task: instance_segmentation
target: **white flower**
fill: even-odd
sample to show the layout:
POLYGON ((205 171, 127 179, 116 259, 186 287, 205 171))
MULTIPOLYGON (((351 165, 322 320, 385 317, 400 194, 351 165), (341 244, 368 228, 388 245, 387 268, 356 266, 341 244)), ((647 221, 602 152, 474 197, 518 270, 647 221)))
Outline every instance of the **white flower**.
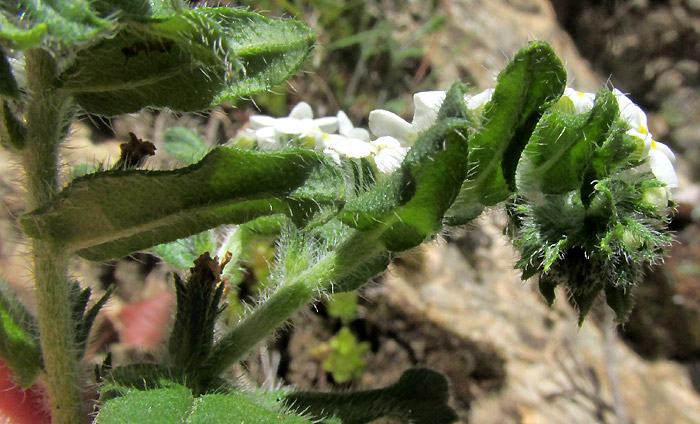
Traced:
POLYGON ((336 163, 340 163, 340 156, 351 158, 369 158, 373 160, 378 170, 385 174, 392 174, 401 164, 409 149, 401 146, 399 142, 394 138, 388 136, 380 137, 370 142, 365 141, 355 138, 350 138, 340 135, 335 135, 331 134, 328 145, 323 152, 331 157, 336 163))
POLYGON ((313 119, 313 113, 310 106, 306 102, 301 102, 293 108, 288 117, 278 118, 262 115, 254 115, 250 117, 247 129, 241 131, 236 137, 236 142, 247 146, 252 141, 257 142, 258 147, 262 150, 278 150, 284 148, 289 142, 294 142, 303 147, 323 149, 324 141, 324 135, 338 130, 339 122, 338 117, 326 117, 313 119))
POLYGON ((395 138, 386 136, 384 137, 380 137, 370 142, 373 152, 374 161, 378 169, 385 174, 390 174, 399 168, 409 150, 409 148, 401 146, 401 145, 395 138))
POLYGON ((401 146, 406 147, 411 147, 414 143, 417 137, 417 132, 412 125, 394 113, 381 109, 370 111, 369 118, 369 124, 370 130, 376 137, 391 137, 398 141, 401 146))
POLYGON ((479 113, 483 112, 483 109, 487 103, 491 101, 494 92, 494 88, 490 88, 472 96, 465 96, 465 101, 468 108, 479 113))
POLYGON ((429 128, 436 122, 439 110, 446 97, 446 91, 427 91, 414 94, 414 114, 412 124, 413 129, 417 132, 425 131, 429 128))
POLYGON ((595 101, 595 93, 586 93, 578 91, 572 88, 566 88, 562 96, 555 106, 556 108, 569 113, 574 113, 578 114, 587 113, 593 108, 595 101))
POLYGON ((381 109, 371 111, 369 115, 369 126, 372 133, 377 137, 391 137, 397 141, 402 147, 411 147, 417 138, 418 133, 427 129, 435 123, 440 108, 445 98, 446 92, 442 91, 428 91, 414 94, 414 111, 413 122, 409 123, 394 113, 381 109))
MULTIPOLYGON (((398 141, 402 147, 411 147, 415 142, 419 133, 428 129, 436 122, 440 108, 446 97, 446 91, 427 91, 414 94, 414 116, 411 124, 394 113, 381 109, 371 111, 369 117, 369 126, 372 133, 377 137, 391 137, 398 141)), ((484 107, 491 99, 494 89, 488 89, 475 95, 465 95, 464 100, 468 108, 481 113, 484 107)))
POLYGON ((619 104, 621 117, 629 126, 629 128, 626 133, 638 140, 641 152, 641 159, 648 158, 647 165, 649 169, 659 181, 665 183, 668 188, 678 187, 678 179, 673 164, 675 161, 675 156, 669 147, 662 143, 656 141, 648 130, 647 121, 647 117, 641 108, 631 101, 628 97, 618 90, 614 88, 613 92, 619 104))
POLYGON ((362 140, 367 142, 370 140, 370 136, 369 131, 363 128, 358 127, 354 127, 352 123, 345 113, 342 110, 337 113, 338 126, 339 128, 338 130, 339 134, 349 138, 357 139, 362 140))

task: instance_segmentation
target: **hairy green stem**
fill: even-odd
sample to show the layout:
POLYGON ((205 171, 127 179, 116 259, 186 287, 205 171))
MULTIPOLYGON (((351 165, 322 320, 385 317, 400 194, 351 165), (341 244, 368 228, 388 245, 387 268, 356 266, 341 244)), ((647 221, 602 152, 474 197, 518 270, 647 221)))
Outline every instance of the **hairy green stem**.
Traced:
POLYGON ((327 255, 311 267, 288 281, 283 282, 264 302, 219 341, 215 347, 206 371, 206 376, 210 378, 217 376, 239 360, 259 343, 266 339, 302 307, 310 303, 323 291, 332 291, 332 284, 343 276, 350 273, 384 249, 383 245, 377 241, 376 235, 357 232, 335 250, 327 255))
MULTIPOLYGON (((61 247, 49 242, 32 240, 32 254, 37 303, 37 315, 50 404, 54 424, 74 424, 84 422, 86 417, 82 411, 81 381, 75 343, 75 326, 71 317, 70 285, 67 275, 68 257, 61 247)), ((68 104, 67 97, 54 87, 55 71, 54 60, 48 52, 40 49, 26 51, 25 59, 30 100, 26 112, 28 131, 27 144, 21 152, 21 159, 25 173, 29 210, 33 209, 52 199, 59 191, 58 169, 60 141, 64 137, 68 104)))

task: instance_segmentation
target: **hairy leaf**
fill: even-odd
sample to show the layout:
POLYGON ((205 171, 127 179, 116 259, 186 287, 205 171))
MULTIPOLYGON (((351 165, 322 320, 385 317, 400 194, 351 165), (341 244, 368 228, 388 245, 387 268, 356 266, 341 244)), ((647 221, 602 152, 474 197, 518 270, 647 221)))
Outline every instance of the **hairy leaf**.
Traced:
POLYGON ((39 46, 46 40, 62 46, 69 46, 91 41, 100 36, 105 36, 113 29, 114 25, 110 20, 101 18, 90 9, 90 2, 83 0, 19 0, 13 5, 4 6, 0 12, 0 40, 9 47, 16 49, 26 49, 39 46))
POLYGON ((135 390, 126 393, 122 396, 107 400, 101 408, 96 420, 99 424, 135 423, 144 424, 182 424, 235 423, 279 424, 310 424, 310 420, 281 411, 277 408, 271 410, 253 402, 250 397, 241 393, 209 394, 195 398, 187 387, 172 383, 163 387, 143 391, 135 390))
POLYGON ((566 74, 560 61, 551 48, 545 42, 532 42, 525 48, 519 51, 506 68, 499 74, 492 100, 485 106, 480 128, 470 142, 469 155, 469 174, 454 205, 448 213, 448 224, 453 225, 465 224, 465 217, 472 217, 478 210, 477 205, 491 206, 504 200, 515 191, 515 170, 523 149, 542 114, 552 102, 557 100, 565 90, 566 74))
POLYGON ((43 369, 43 363, 41 350, 36 332, 37 326, 35 319, 22 304, 0 286, 0 355, 13 371, 17 385, 25 388, 31 386, 38 373, 43 369))
POLYGON ((231 393, 227 394, 209 394, 195 399, 192 412, 185 422, 189 424, 198 424, 219 423, 223 422, 236 423, 283 424, 311 424, 310 420, 293 414, 267 409, 255 403, 248 397, 240 393, 231 393))
POLYGON ((81 107, 89 112, 101 115, 115 115, 137 111, 145 107, 166 107, 178 111, 196 111, 206 109, 225 101, 232 100, 268 89, 283 82, 297 70, 308 54, 315 37, 312 31, 294 20, 274 21, 253 13, 231 8, 199 8, 182 12, 162 19, 145 21, 130 21, 122 25, 116 35, 79 51, 76 60, 60 77, 66 90, 73 93, 81 107))
MULTIPOLYGON (((437 233, 442 227, 443 216, 454 200, 466 175, 467 166, 468 138, 473 128, 471 120, 456 118, 447 118, 439 122, 422 134, 403 162, 402 167, 384 181, 378 183, 368 191, 349 201, 342 215, 343 222, 363 231, 379 231, 381 240, 389 251, 398 252, 416 246, 437 233)), ((464 89, 460 84, 456 84, 449 92, 445 103, 449 104, 452 98, 462 101, 464 89)))
POLYGON ((405 371, 397 383, 382 389, 341 393, 293 392, 282 396, 284 403, 294 410, 305 413, 316 419, 334 418, 343 424, 361 424, 368 423, 383 417, 388 417, 415 424, 449 424, 457 421, 457 415, 447 404, 449 396, 447 381, 443 375, 431 370, 418 368, 405 371))
POLYGON ((0 113, 0 141, 4 147, 11 147, 20 150, 24 147, 26 141, 27 127, 15 115, 10 105, 7 101, 3 101, 0 113))
POLYGON ((210 149, 195 133, 184 127, 176 127, 170 129, 165 133, 163 150, 172 157, 186 164, 192 164, 202 159, 210 149))
POLYGON ((129 423, 152 424, 182 424, 192 408, 193 398, 190 390, 186 387, 178 385, 164 388, 160 388, 144 391, 134 391, 122 396, 105 401, 95 421, 100 424, 124 424, 129 423))
POLYGON ((100 298, 99 300, 83 313, 78 322, 76 333, 76 343, 81 350, 80 354, 82 359, 84 351, 88 344, 88 338, 94 322, 99 312, 109 299, 115 287, 110 287, 100 298))
POLYGON ((102 17, 115 17, 120 20, 155 18, 161 18, 173 15, 175 11, 172 6, 173 2, 168 0, 93 0, 90 7, 97 12, 102 17))
POLYGON ((209 357, 213 346, 216 320, 224 308, 219 305, 225 285, 220 281, 221 265, 206 252, 197 259, 186 282, 182 281, 176 273, 174 276, 177 299, 177 307, 175 319, 168 344, 169 361, 175 368, 183 371, 187 381, 187 385, 198 395, 201 391, 201 385, 199 369, 209 357))
POLYGON ((229 148, 217 148, 197 164, 171 171, 110 171, 88 175, 77 179, 67 186, 53 202, 23 216, 20 220, 25 232, 33 238, 52 240, 90 260, 100 261, 118 257, 159 244, 172 241, 225 224, 243 223, 260 216, 280 214, 287 215, 297 222, 302 222, 314 213, 322 204, 339 205, 343 202, 344 182, 337 168, 319 154, 306 150, 294 150, 272 153, 253 152, 229 148))
POLYGON ((594 150, 603 145, 611 128, 616 124, 620 109, 612 93, 606 90, 600 93, 592 110, 587 115, 574 115, 559 111, 548 113, 540 120, 523 153, 517 172, 518 188, 521 192, 537 191, 548 194, 557 194, 580 189, 587 173, 593 166, 592 159, 594 150))

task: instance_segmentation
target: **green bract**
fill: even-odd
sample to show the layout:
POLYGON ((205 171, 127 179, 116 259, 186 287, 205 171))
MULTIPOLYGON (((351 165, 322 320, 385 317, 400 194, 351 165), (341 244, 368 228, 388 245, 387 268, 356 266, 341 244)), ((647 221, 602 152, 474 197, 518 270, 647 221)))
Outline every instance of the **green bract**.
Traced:
POLYGON ((115 115, 137 111, 144 107, 166 107, 178 111, 196 111, 268 89, 286 80, 305 60, 315 36, 313 32, 296 21, 272 21, 254 13, 228 8, 200 8, 173 15, 165 19, 152 20, 147 22, 122 20, 116 35, 78 51, 76 60, 59 76, 62 88, 73 94, 81 107, 90 112, 103 115, 115 115))
POLYGON ((632 306, 630 291, 642 275, 644 266, 658 261, 672 238, 665 231, 664 213, 667 205, 650 204, 645 198, 646 193, 664 186, 649 173, 638 169, 637 142, 626 133, 627 127, 621 119, 618 104, 612 92, 603 89, 596 97, 594 106, 588 113, 577 114, 558 110, 547 112, 538 123, 524 151, 518 167, 517 180, 519 195, 510 207, 513 240, 522 255, 516 266, 522 268, 524 279, 540 271, 540 290, 551 305, 554 299, 554 289, 558 284, 566 287, 579 311, 582 323, 599 292, 604 291, 609 306, 615 310, 618 321, 624 321, 632 306))
POLYGON ((197 164, 174 171, 110 171, 87 175, 72 182, 55 201, 23 217, 21 223, 26 232, 33 237, 52 241, 91 260, 104 260, 121 257, 135 251, 188 236, 224 224, 242 223, 262 215, 284 214, 301 223, 323 204, 340 204, 343 200, 343 181, 338 170, 317 153, 302 150, 273 153, 258 153, 222 147, 214 150, 197 164))

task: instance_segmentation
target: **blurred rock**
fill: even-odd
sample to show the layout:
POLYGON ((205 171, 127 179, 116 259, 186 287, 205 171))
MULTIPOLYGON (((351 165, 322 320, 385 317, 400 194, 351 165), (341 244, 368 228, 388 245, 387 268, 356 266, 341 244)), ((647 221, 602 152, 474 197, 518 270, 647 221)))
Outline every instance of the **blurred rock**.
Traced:
POLYGON ((549 42, 564 64, 569 78, 569 84, 583 91, 598 91, 602 86, 603 79, 593 71, 587 61, 583 59, 569 35, 557 23, 555 12, 550 2, 546 0, 516 0, 502 1, 480 0, 446 0, 441 3, 442 12, 446 15, 445 27, 436 46, 425 46, 434 69, 438 70, 437 75, 440 87, 447 87, 457 79, 474 84, 479 89, 492 87, 498 73, 528 41, 538 39, 549 42))

